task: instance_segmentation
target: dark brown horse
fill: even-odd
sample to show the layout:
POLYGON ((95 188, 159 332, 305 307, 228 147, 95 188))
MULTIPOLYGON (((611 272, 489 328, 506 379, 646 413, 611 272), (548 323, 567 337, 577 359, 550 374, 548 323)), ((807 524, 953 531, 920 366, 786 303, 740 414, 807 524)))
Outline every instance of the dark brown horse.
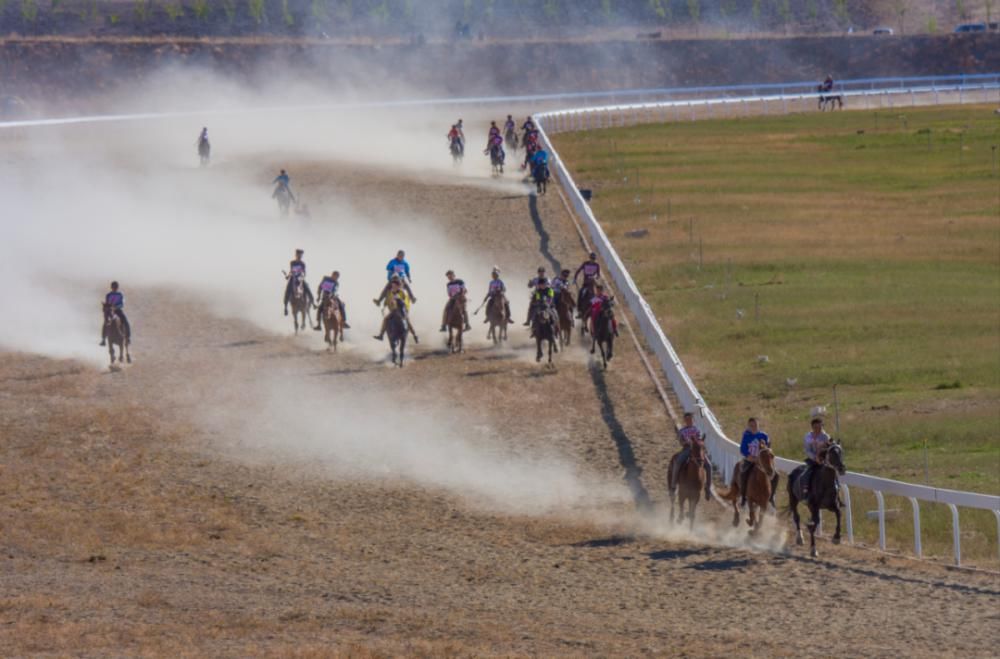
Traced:
POLYGON ((491 339, 495 345, 499 344, 503 341, 507 340, 507 326, 510 320, 507 315, 507 301, 505 295, 501 292, 496 292, 491 297, 486 308, 486 317, 489 324, 489 328, 487 338, 491 339))
POLYGON ((108 343, 111 368, 115 369, 116 356, 114 347, 118 345, 118 363, 124 362, 131 363, 129 348, 130 342, 130 336, 126 333, 122 319, 116 314, 113 306, 105 302, 103 306, 104 321, 105 325, 104 332, 108 343))
POLYGON ((574 325, 574 301, 569 290, 565 288, 558 296, 556 307, 557 314, 559 319, 559 324, 560 346, 566 346, 570 345, 572 333, 572 329, 574 325))
POLYGON ((805 465, 798 467, 789 475, 787 488, 789 497, 788 511, 792 514, 796 529, 796 544, 800 546, 804 544, 797 507, 800 501, 805 502, 810 512, 810 520, 807 525, 810 533, 810 552, 813 557, 818 556, 815 543, 815 535, 820 519, 820 510, 825 509, 834 513, 836 517, 836 529, 831 541, 835 544, 839 544, 841 539, 841 504, 839 496, 838 476, 847 472, 843 462, 843 450, 838 441, 829 445, 827 450, 818 454, 819 462, 811 471, 808 484, 803 481, 806 469, 805 465))
POLYGON ((448 329, 448 347, 451 353, 460 353, 464 351, 463 346, 463 337, 465 322, 463 310, 466 303, 465 293, 459 293, 450 299, 446 313, 446 325, 448 329))
POLYGON ((343 319, 341 313, 339 301, 337 297, 331 297, 327 301, 322 314, 322 320, 324 328, 324 339, 328 346, 328 351, 331 347, 336 353, 338 341, 343 341, 343 319))
POLYGON ((553 352, 558 352, 556 341, 558 330, 558 319, 553 308, 545 303, 535 303, 536 307, 532 321, 532 328, 537 347, 536 362, 541 362, 543 355, 542 342, 546 342, 548 346, 548 366, 552 366, 552 358, 553 352))
POLYGON ((608 362, 613 358, 614 328, 614 322, 613 299, 607 299, 602 302, 601 309, 593 320, 591 354, 595 353, 596 348, 600 349, 603 366, 606 370, 608 362))
POLYGON ((296 335, 299 331, 308 329, 311 325, 309 313, 312 303, 303 280, 301 277, 296 277, 293 283, 291 304, 292 306, 292 315, 296 335), (299 320, 300 315, 302 319, 300 324, 299 320))
POLYGON ((589 318, 591 301, 594 296, 594 288, 595 282, 592 281, 584 283, 583 288, 581 288, 577 303, 577 317, 583 321, 581 324, 581 337, 589 331, 587 319, 589 318))
MULTIPOLYGON (((761 448, 747 480, 747 491, 746 495, 749 515, 746 521, 751 528, 751 533, 756 532, 763 519, 763 514, 771 500, 772 494, 772 482, 776 474, 774 467, 775 456, 769 447, 761 448), (759 508, 761 515, 756 514, 759 508)), ((740 469, 738 465, 734 470, 732 484, 728 492, 720 494, 721 498, 731 502, 734 510, 733 526, 738 526, 740 522, 740 469)))
POLYGON ((684 507, 686 502, 688 507, 687 514, 690 526, 693 527, 695 516, 695 510, 702 493, 705 489, 707 476, 705 465, 706 453, 704 445, 701 441, 694 440, 691 444, 689 457, 687 461, 679 470, 677 483, 670 482, 673 469, 674 461, 678 459, 680 454, 675 455, 671 461, 668 473, 668 485, 671 495, 671 522, 679 522, 684 516, 684 507), (675 513, 675 502, 679 493, 680 503, 675 513))

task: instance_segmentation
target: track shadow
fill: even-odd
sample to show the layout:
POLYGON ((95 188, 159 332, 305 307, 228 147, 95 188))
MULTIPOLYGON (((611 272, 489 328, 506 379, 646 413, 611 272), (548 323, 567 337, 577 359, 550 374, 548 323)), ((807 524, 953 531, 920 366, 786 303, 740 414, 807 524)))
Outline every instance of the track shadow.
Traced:
POLYGON ((620 462, 625 470, 624 478, 631 492, 638 508, 645 510, 651 508, 651 502, 648 492, 641 481, 642 469, 637 463, 630 440, 616 416, 613 402, 609 396, 603 370, 592 365, 589 369, 592 381, 601 404, 601 417, 607 426, 616 445, 620 462))
POLYGON ((224 344, 220 347, 227 348, 235 348, 246 347, 256 345, 263 343, 263 341, 259 340, 243 340, 224 344))
POLYGON ((533 192, 529 197, 529 209, 534 227, 539 236, 539 251, 545 257, 549 264, 550 270, 554 276, 558 274, 561 268, 559 260, 554 257, 550 250, 550 237, 544 226, 538 209, 537 200, 537 195, 533 192))
POLYGON ((701 548, 697 549, 662 550, 646 554, 652 560, 673 560, 684 559, 693 556, 704 555, 709 553, 713 550, 706 548, 701 548))
POLYGON ((481 370, 479 371, 471 371, 465 374, 465 377, 475 378, 498 374, 503 374, 505 371, 497 370, 481 370))
POLYGON ((355 367, 357 368, 349 368, 331 369, 311 374, 314 377, 347 375, 366 372, 367 369, 355 367))
POLYGON ((687 566, 688 569, 692 569, 700 571, 726 571, 748 567, 754 563, 753 559, 745 558, 736 559, 710 560, 687 566))
POLYGON ((598 548, 618 546, 633 543, 635 538, 615 535, 605 538, 596 539, 574 543, 570 546, 582 548, 598 548))

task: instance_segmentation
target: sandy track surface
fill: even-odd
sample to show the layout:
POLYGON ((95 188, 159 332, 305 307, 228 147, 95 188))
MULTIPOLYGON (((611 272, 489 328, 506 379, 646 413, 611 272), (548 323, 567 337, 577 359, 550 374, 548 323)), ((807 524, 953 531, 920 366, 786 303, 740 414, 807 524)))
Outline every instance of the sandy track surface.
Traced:
MULTIPOLYGON (((349 331, 349 345, 337 356, 321 352, 318 334, 295 338, 212 316, 200 304, 160 290, 133 291, 133 315, 143 321, 132 367, 113 375, 68 362, 10 353, 0 355, 0 645, 6 654, 160 655, 523 654, 826 656, 993 656, 1000 636, 1000 580, 996 575, 959 571, 823 544, 821 561, 779 549, 784 521, 771 533, 770 550, 747 548, 741 538, 706 529, 694 540, 664 525, 665 469, 672 447, 667 416, 637 355, 625 340, 607 374, 589 367, 586 354, 575 345, 551 371, 535 365, 522 329, 511 327, 512 347, 497 350, 475 342, 463 355, 445 355, 435 327, 423 327, 410 364, 400 372, 353 346, 375 344, 363 331, 349 331), (383 418, 367 438, 376 453, 382 435, 418 436, 447 458, 416 474, 392 455, 354 463, 342 452, 288 450, 312 428, 320 438, 354 415, 383 418), (288 391, 303 407, 277 444, 247 439, 266 415, 272 391, 288 391), (489 473, 460 476, 465 462, 476 461, 532 477, 522 482, 492 484, 489 473), (458 443, 432 444, 438 422, 458 443), (424 408, 438 410, 430 423, 413 421, 424 408), (642 515, 635 504, 649 498, 654 508, 642 515), (552 469, 533 469, 540 455, 552 469)), ((584 257, 578 237, 556 194, 537 200, 512 185, 456 185, 446 180, 361 171, 327 162, 300 162, 293 165, 310 189, 315 221, 320 223, 328 190, 374 212, 431 216, 449 237, 520 271, 578 263, 584 257)), ((440 305, 439 273, 425 274, 418 304, 440 305)), ((515 317, 524 312, 515 289, 515 317)))

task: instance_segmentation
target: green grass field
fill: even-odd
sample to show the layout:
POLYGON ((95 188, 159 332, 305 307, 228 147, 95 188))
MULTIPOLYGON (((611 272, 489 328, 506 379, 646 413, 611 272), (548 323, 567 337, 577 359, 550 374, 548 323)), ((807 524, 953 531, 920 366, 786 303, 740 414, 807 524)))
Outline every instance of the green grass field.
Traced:
MULTIPOLYGON (((557 135, 554 143, 580 186, 594 189, 593 208, 729 436, 738 440, 747 416, 758 416, 782 456, 799 457, 811 407, 827 406, 829 431, 834 431, 834 386, 839 404, 839 429, 850 469, 911 482, 1000 494, 1000 118, 987 105, 871 112, 848 112, 663 124, 557 135), (636 228, 649 230, 641 239, 625 235, 636 228)), ((996 522, 990 513, 963 512, 964 552, 996 558, 996 522)), ((925 551, 944 553, 950 542, 948 509, 924 506, 925 551)), ((888 501, 901 512, 899 527, 912 526, 909 502, 888 501)), ((894 528, 894 544, 909 551, 911 534, 904 528, 894 528)), ((855 517, 875 508, 874 499, 857 495, 855 517)), ((855 521, 869 542, 874 524, 855 521)))

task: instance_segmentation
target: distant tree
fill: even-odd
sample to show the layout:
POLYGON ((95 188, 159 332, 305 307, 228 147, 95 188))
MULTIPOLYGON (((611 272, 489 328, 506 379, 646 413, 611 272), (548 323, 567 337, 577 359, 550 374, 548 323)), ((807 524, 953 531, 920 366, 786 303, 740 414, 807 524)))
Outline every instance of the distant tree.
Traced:
POLYGON ((984 7, 986 12, 986 19, 988 23, 992 21, 993 14, 993 10, 995 5, 995 0, 983 0, 984 7))
POLYGON ((905 34, 905 17, 909 9, 909 0, 894 0, 893 8, 898 20, 899 30, 900 34, 905 34))
POLYGON ((848 5, 848 0, 833 0, 833 13, 835 20, 839 23, 842 28, 850 26, 850 11, 848 5))
POLYGON ((955 7, 959 17, 962 20, 968 20, 969 16, 969 9, 964 0, 955 0, 955 7))
POLYGON ((235 20, 237 12, 237 0, 221 0, 221 5, 227 21, 228 23, 232 24, 235 20))
POLYGON ((391 11, 388 5, 388 0, 380 0, 382 1, 372 7, 370 11, 372 17, 377 21, 384 24, 388 22, 391 17, 391 11))
POLYGON ((672 13, 670 7, 669 0, 648 0, 647 6, 650 12, 657 18, 663 21, 669 21, 672 17, 672 13))
POLYGON ((211 12, 211 6, 208 0, 193 0, 192 5, 192 11, 196 19, 200 21, 206 20, 209 16, 211 12))
POLYGON ((805 0, 806 10, 806 14, 811 24, 815 25, 818 19, 818 9, 817 0, 805 0))
POLYGON ((288 0, 282 0, 282 19, 286 26, 290 27, 294 25, 294 17, 291 13, 288 4, 288 0))
POLYGON ((752 0, 751 11, 751 15, 753 23, 755 27, 760 28, 761 20, 762 4, 762 0, 752 0))
POLYGON ((22 0, 20 12, 22 17, 26 22, 33 23, 37 20, 38 14, 38 7, 35 0, 22 0))
POLYGON ((247 5, 250 15, 258 25, 266 21, 265 4, 265 0, 247 0, 247 5))
POLYGON ((603 15, 606 20, 611 18, 613 14, 613 5, 612 0, 601 0, 601 10, 603 15))
POLYGON ((775 0, 775 8, 782 23, 783 31, 787 34, 792 15, 790 0, 775 0))
POLYGON ((701 6, 700 0, 687 0, 687 6, 689 15, 695 27, 696 33, 700 30, 701 6))
POLYGON ((164 6, 164 10, 172 22, 184 15, 185 11, 182 2, 167 2, 164 6))
POLYGON ((137 21, 141 23, 147 22, 151 18, 152 12, 148 0, 135 0, 133 6, 133 12, 137 21))

